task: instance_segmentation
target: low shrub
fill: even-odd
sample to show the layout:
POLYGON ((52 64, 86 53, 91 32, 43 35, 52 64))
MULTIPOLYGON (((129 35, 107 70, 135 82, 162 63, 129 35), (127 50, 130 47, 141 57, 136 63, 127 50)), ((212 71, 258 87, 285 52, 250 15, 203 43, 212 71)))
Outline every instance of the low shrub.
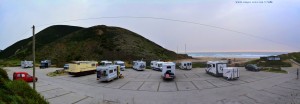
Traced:
POLYGON ((194 68, 203 68, 207 67, 207 66, 206 62, 192 62, 193 69, 194 68))
POLYGON ((0 79, 3 78, 4 80, 8 80, 9 78, 7 73, 4 69, 0 67, 0 79))
POLYGON ((263 67, 265 68, 261 68, 261 71, 269 72, 280 73, 287 73, 287 71, 281 69, 281 67, 263 67))
POLYGON ((67 75, 67 72, 63 69, 59 69, 61 70, 55 70, 57 71, 47 73, 47 76, 54 77, 54 76, 58 76, 67 75))
POLYGON ((1 68, 0 69, 0 75, 1 73, 0 82, 0 104, 38 104, 48 104, 48 102, 37 92, 30 87, 28 83, 22 80, 15 80, 13 81, 9 80, 7 75, 6 71, 1 68))

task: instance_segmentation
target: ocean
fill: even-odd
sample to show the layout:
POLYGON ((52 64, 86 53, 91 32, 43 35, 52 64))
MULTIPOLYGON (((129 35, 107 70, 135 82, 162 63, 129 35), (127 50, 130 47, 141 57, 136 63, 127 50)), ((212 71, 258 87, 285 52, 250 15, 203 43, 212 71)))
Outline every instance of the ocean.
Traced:
POLYGON ((231 57, 238 58, 259 58, 265 56, 272 56, 276 55, 285 54, 289 52, 194 52, 192 53, 187 53, 189 56, 194 57, 222 57, 227 58, 231 57))

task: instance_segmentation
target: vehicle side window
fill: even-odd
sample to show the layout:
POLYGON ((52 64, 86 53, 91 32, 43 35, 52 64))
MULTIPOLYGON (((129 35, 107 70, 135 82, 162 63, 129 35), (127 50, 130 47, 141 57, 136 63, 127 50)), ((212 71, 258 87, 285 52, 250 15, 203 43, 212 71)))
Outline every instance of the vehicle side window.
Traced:
POLYGON ((109 73, 113 73, 113 70, 110 70, 109 73))
POLYGON ((171 69, 171 66, 167 66, 167 69, 171 69))
POLYGON ((213 66, 211 64, 207 64, 208 69, 209 68, 213 66))
POLYGON ((186 66, 186 64, 183 65, 186 66))
POLYGON ((25 74, 21 74, 22 76, 23 79, 25 76, 25 74))
POLYGON ((213 64, 213 67, 215 67, 215 64, 213 64))
POLYGON ((17 74, 17 77, 21 77, 21 74, 17 74))
POLYGON ((113 70, 116 71, 116 69, 113 70))

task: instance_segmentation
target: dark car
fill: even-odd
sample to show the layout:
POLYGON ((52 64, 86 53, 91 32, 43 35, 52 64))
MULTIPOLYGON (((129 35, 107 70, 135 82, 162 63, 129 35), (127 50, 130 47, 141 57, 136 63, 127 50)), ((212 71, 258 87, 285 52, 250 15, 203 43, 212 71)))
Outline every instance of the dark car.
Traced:
POLYGON ((256 66, 258 65, 253 64, 249 64, 245 66, 246 70, 251 71, 260 71, 260 68, 256 66))

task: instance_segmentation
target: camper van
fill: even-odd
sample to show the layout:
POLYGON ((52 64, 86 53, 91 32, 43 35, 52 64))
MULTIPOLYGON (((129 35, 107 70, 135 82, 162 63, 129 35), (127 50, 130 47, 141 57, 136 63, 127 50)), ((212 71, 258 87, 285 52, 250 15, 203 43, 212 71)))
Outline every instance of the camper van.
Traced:
POLYGON ((146 67, 146 62, 142 61, 133 61, 133 69, 138 70, 140 71, 145 69, 146 67))
POLYGON ((104 60, 100 62, 99 66, 105 66, 112 65, 112 62, 110 61, 104 60))
POLYGON ((51 66, 51 60, 42 60, 40 64, 40 68, 42 69, 43 68, 49 68, 47 67, 51 66))
POLYGON ((29 68, 33 67, 33 61, 28 61, 24 60, 26 61, 21 61, 21 67, 24 68, 29 68))
POLYGON ((192 62, 186 61, 183 62, 182 61, 179 67, 181 69, 191 70, 192 68, 192 62))
POLYGON ((161 75, 163 79, 174 79, 175 77, 175 63, 171 62, 163 62, 162 65, 162 75, 161 75))
POLYGON ((120 71, 120 65, 109 65, 105 66, 101 66, 97 67, 96 71, 97 73, 97 80, 104 81, 109 81, 119 78, 121 76, 120 71))
POLYGON ((68 69, 65 71, 67 72, 71 75, 75 75, 83 73, 94 72, 96 71, 96 67, 98 62, 94 61, 75 61, 72 63, 67 64, 69 65, 68 69))
POLYGON ((221 61, 208 61, 207 64, 207 68, 205 69, 207 74, 209 74, 219 77, 224 77, 229 80, 230 79, 238 79, 239 77, 239 72, 238 68, 231 67, 227 67, 227 62, 221 61))
POLYGON ((125 69, 125 63, 122 61, 114 61, 114 65, 120 65, 121 72, 122 71, 126 70, 125 69))
POLYGON ((150 65, 153 70, 163 71, 162 70, 162 64, 165 62, 159 61, 151 61, 151 65, 150 65))

